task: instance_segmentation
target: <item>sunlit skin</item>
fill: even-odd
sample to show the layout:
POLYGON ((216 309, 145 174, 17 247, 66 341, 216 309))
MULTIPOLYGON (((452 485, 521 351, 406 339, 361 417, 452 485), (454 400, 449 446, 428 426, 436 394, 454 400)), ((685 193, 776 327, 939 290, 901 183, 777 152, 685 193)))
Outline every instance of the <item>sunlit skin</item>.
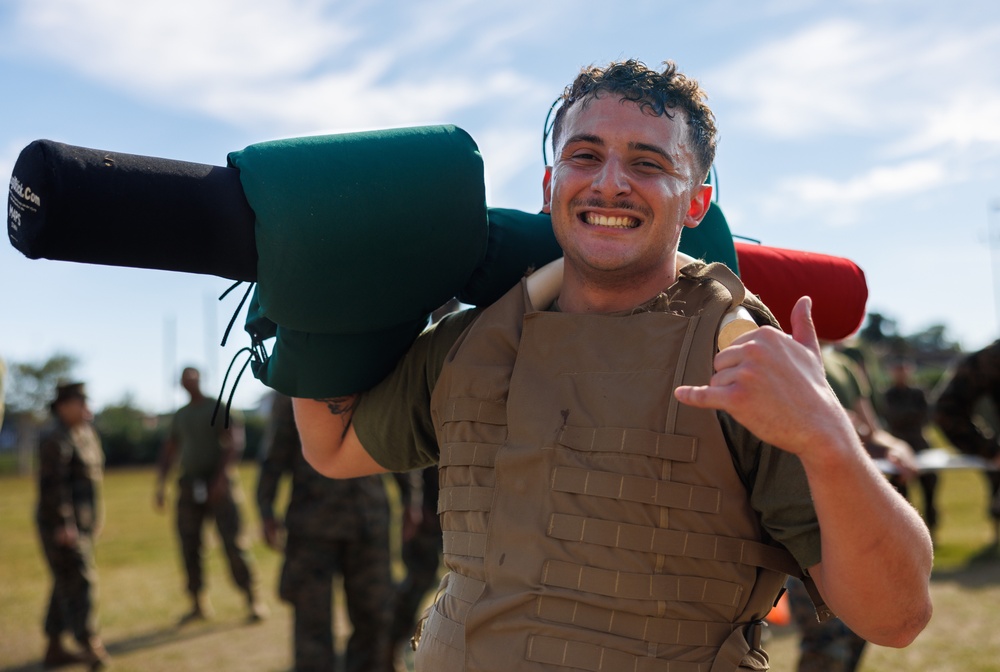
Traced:
POLYGON ((655 296, 676 279, 676 253, 682 228, 697 226, 708 209, 712 188, 703 184, 688 140, 688 126, 683 112, 657 116, 616 95, 604 95, 578 103, 567 112, 552 167, 547 168, 543 179, 544 212, 551 213, 553 229, 565 255, 564 285, 559 299, 560 309, 567 312, 608 312, 630 308, 655 296))

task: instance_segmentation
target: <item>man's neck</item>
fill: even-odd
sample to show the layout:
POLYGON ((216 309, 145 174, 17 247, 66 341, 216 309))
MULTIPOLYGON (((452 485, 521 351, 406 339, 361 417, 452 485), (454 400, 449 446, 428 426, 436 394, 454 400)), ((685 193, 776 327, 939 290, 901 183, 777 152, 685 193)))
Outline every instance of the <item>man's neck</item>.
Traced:
POLYGON ((676 279, 676 272, 674 268, 641 281, 627 280, 620 282, 595 282, 574 272, 572 268, 567 268, 564 273, 563 283, 558 299, 560 312, 573 313, 595 313, 606 314, 629 310, 648 302, 674 283, 676 279))

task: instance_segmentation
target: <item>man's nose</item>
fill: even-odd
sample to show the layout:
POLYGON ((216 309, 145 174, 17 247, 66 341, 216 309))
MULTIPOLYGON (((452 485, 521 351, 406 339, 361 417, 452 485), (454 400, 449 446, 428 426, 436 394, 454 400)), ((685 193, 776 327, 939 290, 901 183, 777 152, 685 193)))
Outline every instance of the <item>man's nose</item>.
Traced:
POLYGON ((626 169, 619 160, 607 160, 595 176, 592 186, 592 189, 606 196, 616 196, 629 192, 631 188, 626 169))

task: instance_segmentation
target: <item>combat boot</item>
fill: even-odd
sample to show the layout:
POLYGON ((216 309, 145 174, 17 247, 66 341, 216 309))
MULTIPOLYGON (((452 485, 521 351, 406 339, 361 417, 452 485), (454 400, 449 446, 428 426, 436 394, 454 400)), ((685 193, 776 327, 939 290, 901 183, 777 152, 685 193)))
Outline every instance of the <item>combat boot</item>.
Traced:
POLYGON ((109 665, 111 661, 110 657, 101 640, 97 637, 91 637, 84 646, 84 661, 89 664, 92 672, 103 669, 109 665))
POLYGON ((64 648, 60 638, 50 638, 43 661, 43 668, 50 669, 71 665, 76 665, 88 662, 90 661, 84 654, 68 650, 64 648))
POLYGON ((248 610, 248 622, 255 623, 265 620, 269 614, 269 610, 266 604, 260 601, 252 587, 246 591, 248 610))
POLYGON ((200 595, 191 595, 192 606, 191 610, 183 615, 176 624, 180 627, 194 622, 208 619, 212 617, 214 612, 210 602, 205 598, 200 595))

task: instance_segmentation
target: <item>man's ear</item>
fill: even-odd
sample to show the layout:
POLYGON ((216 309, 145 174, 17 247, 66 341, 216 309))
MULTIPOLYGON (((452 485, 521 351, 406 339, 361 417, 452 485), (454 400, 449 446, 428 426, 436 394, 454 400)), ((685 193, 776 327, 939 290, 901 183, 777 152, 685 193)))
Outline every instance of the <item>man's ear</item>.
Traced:
POLYGON ((548 214, 551 214, 551 190, 552 168, 551 166, 546 166, 543 178, 543 204, 541 212, 548 214))
POLYGON ((704 184, 695 189, 690 204, 689 209, 684 221, 684 226, 691 228, 697 227, 710 208, 713 189, 713 185, 704 184))

